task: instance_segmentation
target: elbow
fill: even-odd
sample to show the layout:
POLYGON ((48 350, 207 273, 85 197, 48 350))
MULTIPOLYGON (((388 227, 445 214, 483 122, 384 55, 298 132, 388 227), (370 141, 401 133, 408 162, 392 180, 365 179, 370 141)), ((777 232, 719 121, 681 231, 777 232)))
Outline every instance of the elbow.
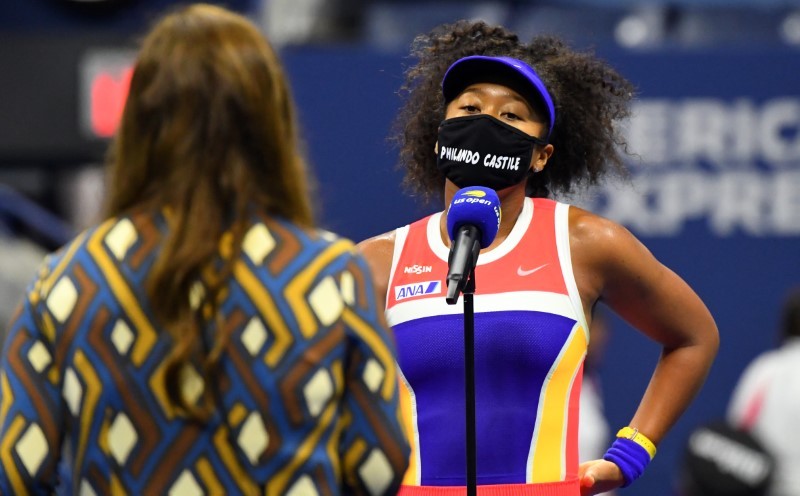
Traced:
POLYGON ((694 325, 691 333, 683 333, 683 338, 667 345, 665 342, 664 351, 670 353, 678 351, 682 355, 687 357, 691 356, 696 363, 705 363, 705 368, 710 368, 717 355, 720 345, 720 336, 716 324, 711 320, 703 325, 694 325))
POLYGON ((718 353, 720 345, 720 336, 716 324, 712 321, 711 323, 703 327, 701 332, 697 332, 687 344, 686 349, 691 350, 698 362, 702 362, 707 372, 710 369, 718 353))
POLYGON ((717 354, 720 346, 720 337, 718 329, 715 323, 712 321, 709 326, 709 330, 704 333, 704 344, 712 361, 717 354))

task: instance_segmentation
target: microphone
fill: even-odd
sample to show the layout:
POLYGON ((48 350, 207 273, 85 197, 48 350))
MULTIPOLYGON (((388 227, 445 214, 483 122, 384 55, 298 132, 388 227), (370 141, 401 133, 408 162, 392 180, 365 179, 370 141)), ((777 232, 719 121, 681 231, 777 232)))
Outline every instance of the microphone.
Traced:
POLYGON ((447 212, 446 222, 451 244, 448 260, 447 289, 446 300, 448 304, 455 304, 475 268, 480 250, 489 246, 495 238, 499 228, 501 216, 500 201, 495 191, 487 187, 474 186, 460 189, 453 198, 447 212))

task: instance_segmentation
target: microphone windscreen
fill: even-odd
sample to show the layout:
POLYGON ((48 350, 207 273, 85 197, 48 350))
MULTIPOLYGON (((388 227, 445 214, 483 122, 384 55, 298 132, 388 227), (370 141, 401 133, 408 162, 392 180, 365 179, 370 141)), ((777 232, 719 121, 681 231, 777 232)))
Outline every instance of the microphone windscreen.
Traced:
POLYGON ((478 228, 481 234, 480 241, 481 248, 486 248, 492 243, 496 236, 499 228, 501 217, 500 201, 495 190, 486 187, 474 186, 460 189, 454 196, 448 208, 446 220, 448 235, 453 241, 459 228, 464 225, 472 225, 478 228))

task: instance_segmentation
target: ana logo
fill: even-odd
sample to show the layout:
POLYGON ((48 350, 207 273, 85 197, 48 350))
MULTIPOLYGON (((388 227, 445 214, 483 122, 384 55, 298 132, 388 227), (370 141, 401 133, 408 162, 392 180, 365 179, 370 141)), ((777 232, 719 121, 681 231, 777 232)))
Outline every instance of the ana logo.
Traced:
POLYGON ((486 192, 482 190, 471 190, 463 193, 464 196, 469 196, 474 197, 481 198, 486 196, 486 192))
POLYGON ((432 273, 432 266, 423 266, 416 264, 412 266, 404 266, 404 274, 413 274, 432 273))
POLYGON ((427 281, 425 282, 403 285, 395 287, 395 299, 398 301, 409 298, 418 296, 438 294, 441 293, 441 281, 427 281))

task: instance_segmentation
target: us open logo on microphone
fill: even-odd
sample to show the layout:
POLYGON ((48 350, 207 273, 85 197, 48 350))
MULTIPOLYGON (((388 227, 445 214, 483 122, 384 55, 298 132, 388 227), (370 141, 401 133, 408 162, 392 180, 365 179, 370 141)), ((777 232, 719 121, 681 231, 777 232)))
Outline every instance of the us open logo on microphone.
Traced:
POLYGON ((481 190, 473 190, 463 191, 463 190, 456 194, 460 197, 454 199, 452 203, 454 205, 465 203, 475 203, 492 206, 493 205, 491 201, 484 198, 486 196, 486 192, 481 190))
POLYGON ((411 284, 401 285, 394 288, 395 294, 395 299, 398 301, 418 296, 433 295, 440 294, 442 291, 442 286, 441 281, 427 281, 411 284))

